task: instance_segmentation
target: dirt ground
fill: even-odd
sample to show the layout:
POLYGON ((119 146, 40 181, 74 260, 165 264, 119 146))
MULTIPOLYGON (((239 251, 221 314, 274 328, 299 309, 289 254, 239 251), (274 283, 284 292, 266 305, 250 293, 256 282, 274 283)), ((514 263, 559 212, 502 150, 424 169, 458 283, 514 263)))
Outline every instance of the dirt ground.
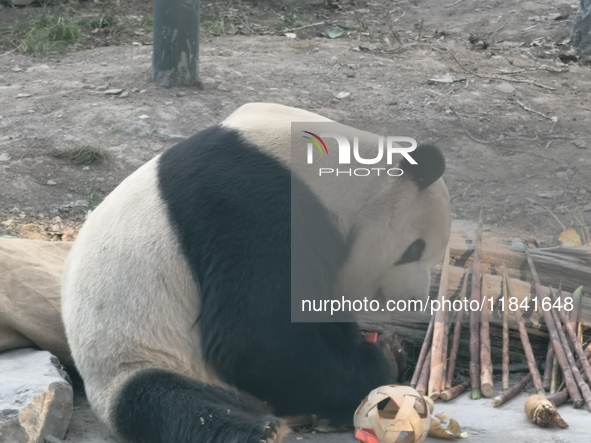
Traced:
MULTIPOLYGON (((207 88, 162 89, 151 83, 151 35, 142 33, 120 34, 117 39, 95 37, 79 50, 47 58, 25 55, 5 43, 0 49, 0 228, 5 234, 70 240, 86 214, 125 177, 143 163, 182 138, 220 121, 243 103, 255 101, 277 102, 307 109, 363 128, 413 137, 422 142, 434 142, 443 149, 449 165, 445 177, 451 192, 454 217, 475 220, 482 206, 486 222, 535 239, 541 245, 553 245, 564 228, 574 227, 585 241, 591 218, 591 72, 589 61, 572 54, 568 46, 570 27, 577 1, 397 1, 379 1, 324 4, 280 11, 263 3, 228 3, 204 4, 200 66, 207 88), (321 22, 293 32, 296 38, 286 37, 282 31, 321 22), (332 27, 344 33, 339 39, 326 37, 332 27), (108 95, 110 89, 123 89, 123 94, 108 95)), ((9 9, 0 9, 0 28, 39 12, 39 8, 9 9)), ((145 2, 121 2, 121 14, 150 14, 150 7, 145 2)), ((100 6, 84 3, 74 13, 90 13, 100 6)))
MULTIPOLYGON (((151 34, 141 31, 109 33, 100 27, 87 41, 64 54, 44 58, 23 54, 3 31, 40 13, 40 8, 0 9, 0 234, 56 240, 72 240, 88 211, 97 205, 117 184, 139 166, 183 138, 220 121, 241 105, 250 101, 273 102, 304 108, 338 120, 389 135, 394 133, 437 144, 444 151, 448 164, 445 178, 450 189, 454 218, 475 220, 483 207, 485 222, 518 236, 525 236, 543 246, 555 245, 562 230, 574 227, 584 243, 589 241, 591 212, 591 62, 572 53, 567 43, 577 0, 504 1, 456 0, 361 1, 295 4, 282 9, 263 1, 203 3, 200 73, 206 88, 161 89, 151 82, 151 34)), ((111 442, 90 413, 83 397, 78 396, 77 412, 67 441, 111 442)), ((82 15, 114 10, 119 14, 149 19, 151 1, 120 1, 120 5, 84 3, 53 10, 82 15)), ((564 441, 554 435, 550 441, 564 441)))

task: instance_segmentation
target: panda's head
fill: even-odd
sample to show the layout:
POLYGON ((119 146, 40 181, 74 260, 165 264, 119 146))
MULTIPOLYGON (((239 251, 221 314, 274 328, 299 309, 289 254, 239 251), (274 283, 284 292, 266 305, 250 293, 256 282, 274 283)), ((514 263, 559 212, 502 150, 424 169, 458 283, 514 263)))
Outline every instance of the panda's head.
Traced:
POLYGON ((349 253, 337 284, 337 296, 344 295, 348 298, 357 299, 364 298, 386 300, 410 299, 425 300, 429 293, 431 268, 443 259, 450 234, 451 217, 449 192, 442 178, 445 167, 444 157, 438 149, 430 145, 420 145, 411 155, 418 164, 413 166, 405 159, 397 166, 405 172, 392 186, 384 189, 369 201, 351 228, 348 235, 349 253))
MULTIPOLYGON (((405 172, 402 176, 389 179, 365 177, 360 180, 350 180, 332 176, 318 180, 318 171, 306 164, 293 163, 291 145, 302 140, 301 133, 292 130, 292 123, 306 123, 306 130, 321 134, 328 122, 339 126, 331 126, 334 132, 346 135, 350 139, 358 135, 361 146, 375 147, 380 136, 336 123, 325 117, 303 110, 270 103, 251 103, 241 107, 223 122, 224 126, 237 130, 248 141, 292 168, 313 191, 336 220, 339 230, 348 243, 348 253, 335 288, 335 296, 356 299, 370 298, 401 299, 425 299, 428 295, 431 268, 443 259, 450 233, 450 197, 442 176, 445 169, 445 159, 438 149, 429 145, 420 145, 412 153, 416 166, 403 159, 397 166, 405 172)), ((319 156, 318 163, 336 161, 332 156, 319 156)), ((330 152, 338 152, 333 140, 326 140, 330 152)))

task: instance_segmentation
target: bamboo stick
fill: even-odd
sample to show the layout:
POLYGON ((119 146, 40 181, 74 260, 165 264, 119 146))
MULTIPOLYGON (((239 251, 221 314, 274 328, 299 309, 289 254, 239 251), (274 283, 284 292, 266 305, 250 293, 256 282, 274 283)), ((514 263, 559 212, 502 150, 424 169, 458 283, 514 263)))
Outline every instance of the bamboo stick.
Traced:
POLYGON ((447 389, 441 392, 440 397, 443 401, 448 401, 457 397, 464 392, 469 388, 471 383, 469 379, 468 379, 463 382, 453 387, 447 389))
POLYGON ((547 399, 551 401, 557 407, 565 403, 568 399, 568 391, 566 388, 552 395, 547 396, 547 399))
POLYGON ((448 243, 446 251, 440 279, 440 285, 438 297, 440 309, 435 314, 435 321, 433 333, 432 355, 431 355, 429 380, 428 387, 428 395, 432 400, 436 400, 439 396, 443 382, 445 379, 445 359, 444 350, 445 346, 444 342, 445 338, 445 312, 443 308, 443 299, 446 297, 449 280, 450 256, 450 247, 448 243))
MULTIPOLYGON (((573 372, 568 362, 565 351, 567 350, 562 347, 558 333, 552 317, 551 313, 543 309, 541 310, 549 333, 558 362, 562 371, 563 378, 566 384, 567 389, 575 407, 580 408, 584 403, 574 379, 573 372)), ((534 282, 535 292, 539 302, 543 293, 541 284, 527 246, 524 246, 525 256, 534 282)))
MULTIPOLYGON (((470 398, 476 400, 481 398, 480 381, 480 320, 478 310, 470 310, 470 364, 469 368, 471 384, 471 393, 470 398)), ((479 307, 481 300, 481 294, 480 290, 481 278, 481 258, 480 256, 482 244, 483 226, 483 215, 481 209, 477 229, 474 252, 471 293, 471 302, 475 300, 479 307)))
POLYGON ((509 304, 507 293, 507 272, 504 264, 502 267, 502 288, 503 306, 504 308, 502 314, 503 319, 502 342, 502 390, 505 391, 509 389, 509 366, 510 362, 509 355, 509 337, 508 314, 508 302, 509 304))
POLYGON ((577 331, 577 334, 579 342, 582 343, 583 339, 583 331, 581 322, 582 304, 582 298, 583 286, 581 286, 575 290, 572 295, 573 299, 573 313, 574 327, 577 331))
POLYGON ((489 320, 489 313, 486 286, 485 281, 486 274, 483 273, 481 283, 481 293, 482 307, 480 333, 480 341, 481 391, 482 395, 487 398, 492 397, 494 393, 493 384, 493 371, 491 359, 490 331, 489 320))
POLYGON ((552 343, 549 339, 548 343, 548 347, 545 365, 543 377, 543 384, 544 390, 550 392, 551 386, 551 380, 553 367, 554 357, 554 352, 552 343))
MULTIPOLYGON (((552 365, 551 381, 550 388, 550 394, 554 394, 558 392, 558 387, 560 380, 561 376, 560 375, 560 367, 555 353, 554 352, 554 357, 552 365)), ((550 340, 550 344, 553 346, 551 338, 550 340)))
MULTIPOLYGON (((550 313, 556 329, 569 366, 573 375, 575 381, 590 411, 591 411, 591 390, 584 380, 576 364, 574 357, 570 348, 569 343, 558 315, 555 309, 550 309, 550 313)), ((563 326, 566 327, 570 326, 572 331, 572 326, 567 323, 563 326)), ((583 359, 586 363, 588 361, 584 357, 584 352, 583 354, 583 359)), ((578 344, 575 336, 575 342, 578 344)))
POLYGON ((492 401, 494 407, 497 407, 507 402, 513 398, 518 394, 524 390, 528 383, 532 380, 532 376, 531 372, 524 377, 516 384, 509 389, 498 396, 494 397, 492 401))
POLYGON ((433 334, 434 320, 436 317, 432 316, 426 332, 425 338, 423 342, 416 366, 410 383, 410 387, 415 388, 422 370, 422 368, 425 363, 426 357, 430 348, 431 348, 433 334))
MULTIPOLYGON (((465 312, 462 308, 458 313, 456 318, 449 360, 447 371, 445 388, 449 390, 452 386, 460 341, 462 325, 462 320, 465 312)), ((462 301, 466 299, 467 288, 468 272, 466 269, 464 272, 463 283, 459 298, 462 301)))
POLYGON ((420 395, 424 395, 427 393, 427 389, 430 375, 430 364, 432 352, 432 349, 430 348, 426 356, 424 365, 423 366, 416 386, 416 390, 420 395))
MULTIPOLYGON (((527 362, 537 394, 541 395, 545 395, 543 384, 536 362, 535 358, 529 339, 521 311, 517 305, 514 313, 518 327, 520 337, 527 362)), ((508 277, 506 269, 505 272, 509 299, 513 293, 511 281, 508 277)))
MULTIPOLYGON (((574 327, 577 323, 572 323, 568 321, 566 314, 563 309, 558 309, 567 334, 571 344, 577 356, 581 366, 582 371, 590 382, 591 380, 591 366, 588 361, 584 351, 581 344, 578 339, 574 327)), ((555 293, 551 287, 551 294, 553 302, 556 302, 561 297, 555 293)), ((553 308, 552 313, 557 313, 553 308)))

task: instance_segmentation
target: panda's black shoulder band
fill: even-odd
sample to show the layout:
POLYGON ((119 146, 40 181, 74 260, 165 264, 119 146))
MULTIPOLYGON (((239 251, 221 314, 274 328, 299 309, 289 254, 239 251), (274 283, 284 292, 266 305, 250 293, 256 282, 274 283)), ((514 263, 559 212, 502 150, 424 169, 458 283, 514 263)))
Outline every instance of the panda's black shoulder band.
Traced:
POLYGON ((398 167, 404 171, 405 176, 410 176, 416 183, 420 190, 428 187, 442 176, 445 170, 445 159, 441 151, 435 146, 427 144, 421 144, 409 155, 418 163, 415 165, 411 164, 406 158, 401 161, 398 167))

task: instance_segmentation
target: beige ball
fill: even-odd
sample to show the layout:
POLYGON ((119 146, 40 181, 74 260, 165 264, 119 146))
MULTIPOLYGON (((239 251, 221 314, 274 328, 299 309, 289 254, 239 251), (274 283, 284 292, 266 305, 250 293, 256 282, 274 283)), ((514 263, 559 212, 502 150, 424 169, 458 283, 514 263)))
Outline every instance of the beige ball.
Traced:
POLYGON ((434 408, 433 400, 421 395, 414 389, 407 386, 389 385, 380 387, 370 392, 357 409, 354 415, 354 424, 357 429, 372 429, 381 443, 419 443, 424 441, 429 431, 430 417, 434 408))

